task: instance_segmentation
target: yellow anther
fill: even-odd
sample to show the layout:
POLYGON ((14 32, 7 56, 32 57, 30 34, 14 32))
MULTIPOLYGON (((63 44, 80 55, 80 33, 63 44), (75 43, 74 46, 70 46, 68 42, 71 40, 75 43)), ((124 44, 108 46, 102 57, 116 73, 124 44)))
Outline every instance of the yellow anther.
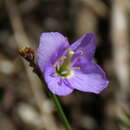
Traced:
POLYGON ((74 67, 74 69, 80 70, 80 67, 74 67))
POLYGON ((72 57, 74 55, 74 51, 73 51, 69 48, 65 51, 68 53, 68 57, 72 57))
POLYGON ((70 49, 69 54, 70 55, 74 55, 74 51, 71 51, 70 49))
POLYGON ((68 57, 65 56, 63 56, 59 58, 60 61, 64 60, 68 57))

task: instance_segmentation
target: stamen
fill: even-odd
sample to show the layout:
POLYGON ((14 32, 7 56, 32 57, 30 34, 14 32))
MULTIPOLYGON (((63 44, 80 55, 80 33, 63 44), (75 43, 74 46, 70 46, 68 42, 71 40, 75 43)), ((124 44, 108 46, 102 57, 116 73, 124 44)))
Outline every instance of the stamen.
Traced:
POLYGON ((59 58, 59 61, 62 61, 66 59, 68 57, 65 56, 63 56, 59 58))
POLYGON ((72 67, 75 69, 80 70, 80 67, 72 67))
POLYGON ((69 47, 66 51, 68 54, 68 58, 72 58, 73 54, 74 56, 74 51, 72 51, 69 47))
POLYGON ((69 54, 71 56, 73 56, 74 55, 74 51, 71 51, 70 49, 69 54))

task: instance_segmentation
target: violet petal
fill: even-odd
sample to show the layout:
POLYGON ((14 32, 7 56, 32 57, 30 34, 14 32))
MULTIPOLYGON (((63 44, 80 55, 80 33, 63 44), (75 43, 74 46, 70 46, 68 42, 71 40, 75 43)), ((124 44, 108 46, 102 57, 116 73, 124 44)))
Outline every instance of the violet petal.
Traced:
POLYGON ((59 56, 61 56, 65 50, 69 47, 69 44, 66 38, 61 34, 57 32, 52 32, 48 33, 42 33, 41 37, 40 38, 40 44, 38 49, 37 50, 37 61, 40 68, 43 73, 44 71, 45 65, 49 62, 55 62, 59 56))
POLYGON ((84 56, 86 56, 86 60, 91 60, 93 57, 95 53, 96 45, 96 39, 94 34, 92 33, 87 33, 85 34, 79 39, 73 43, 70 47, 73 51, 78 52, 78 51, 82 51, 84 56))
POLYGON ((102 70, 99 70, 102 68, 97 67, 95 63, 95 68, 94 65, 91 69, 90 65, 88 68, 90 67, 90 70, 88 72, 84 73, 83 72, 79 70, 75 70, 74 72, 74 76, 70 78, 69 77, 69 81, 70 83, 72 88, 76 89, 81 91, 94 93, 98 94, 99 93, 108 86, 108 82, 109 83, 102 70))

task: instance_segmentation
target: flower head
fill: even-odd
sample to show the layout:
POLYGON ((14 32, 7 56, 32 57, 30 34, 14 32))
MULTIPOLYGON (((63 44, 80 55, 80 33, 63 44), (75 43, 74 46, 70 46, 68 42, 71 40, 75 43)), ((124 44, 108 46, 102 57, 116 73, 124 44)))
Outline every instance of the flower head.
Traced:
POLYGON ((61 34, 57 32, 52 32, 48 33, 43 33, 40 38, 40 44, 38 49, 37 50, 37 61, 40 69, 47 84, 50 91, 55 94, 60 96, 64 96, 70 94, 74 89, 85 92, 96 93, 100 93, 103 89, 107 87, 109 82, 108 81, 106 77, 105 72, 96 64, 92 61, 92 59, 94 55, 96 47, 96 41, 95 37, 93 33, 88 33, 84 35, 70 46, 68 40, 61 34))

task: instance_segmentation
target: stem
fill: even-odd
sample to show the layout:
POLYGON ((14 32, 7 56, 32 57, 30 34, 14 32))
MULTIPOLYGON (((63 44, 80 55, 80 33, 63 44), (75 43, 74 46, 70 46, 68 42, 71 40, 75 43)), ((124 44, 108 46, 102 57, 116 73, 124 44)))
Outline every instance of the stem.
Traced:
POLYGON ((62 120, 63 124, 66 129, 67 130, 72 130, 72 129, 64 113, 58 98, 56 95, 50 92, 49 93, 54 103, 60 118, 62 120))

